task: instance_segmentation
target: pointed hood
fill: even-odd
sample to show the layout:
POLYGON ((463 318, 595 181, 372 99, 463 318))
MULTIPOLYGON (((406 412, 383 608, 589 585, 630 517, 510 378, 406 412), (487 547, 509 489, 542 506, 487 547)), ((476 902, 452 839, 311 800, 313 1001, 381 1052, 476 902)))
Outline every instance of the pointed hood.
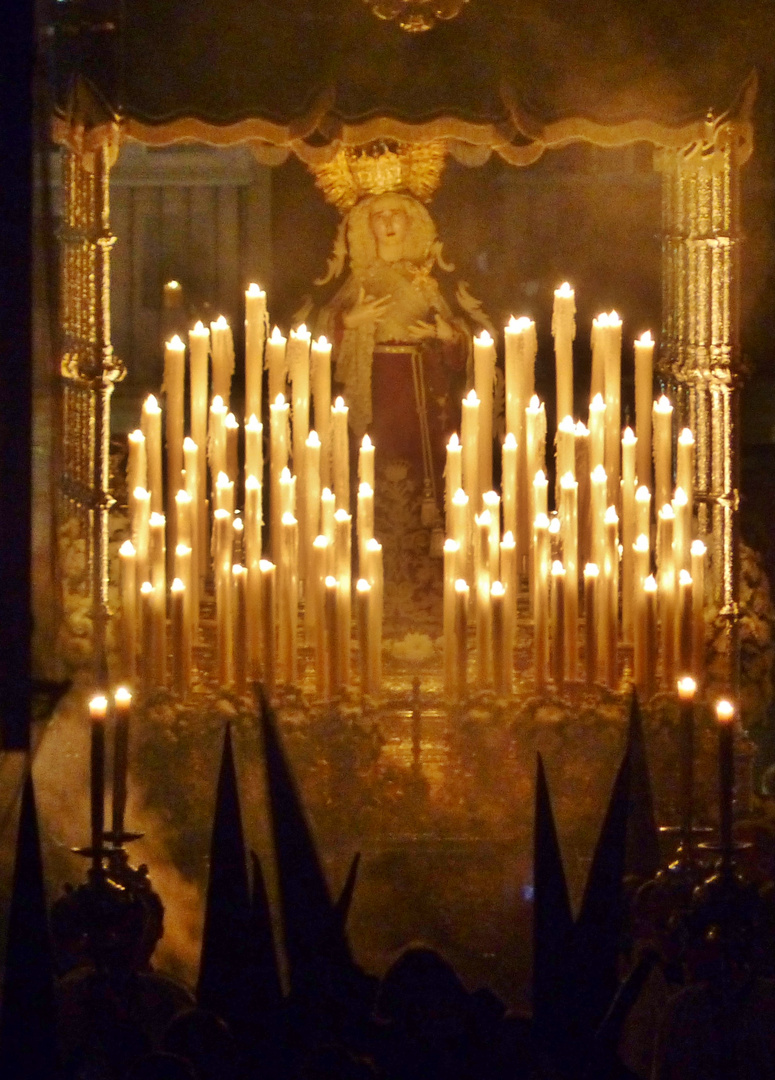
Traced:
POLYGON ((357 880, 361 856, 359 851, 353 857, 341 892, 336 902, 336 910, 343 933, 345 931, 348 919, 357 880))
POLYGON ((261 993, 262 1009, 277 1010, 282 1004, 282 985, 272 926, 272 918, 261 863, 255 852, 251 851, 252 875, 251 920, 251 937, 254 951, 253 958, 256 981, 261 993))
POLYGON ((52 1077, 56 1075, 57 1065, 53 955, 48 922, 38 822, 32 777, 29 770, 23 785, 10 908, 8 919, 8 938, 0 1020, 0 1079, 5 1080, 23 1080, 34 1077, 52 1077))

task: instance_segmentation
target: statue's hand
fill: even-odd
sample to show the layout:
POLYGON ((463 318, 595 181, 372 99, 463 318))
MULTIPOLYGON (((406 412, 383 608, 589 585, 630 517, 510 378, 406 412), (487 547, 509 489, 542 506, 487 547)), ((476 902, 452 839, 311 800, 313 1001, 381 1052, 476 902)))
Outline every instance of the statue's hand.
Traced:
POLYGON ((454 337, 454 330, 450 323, 448 322, 438 314, 436 314, 435 319, 436 334, 439 339, 443 341, 451 341, 454 337))
POLYGON ((410 340, 415 341, 436 337, 436 327, 434 324, 424 320, 419 320, 407 327, 407 335, 410 340))
POLYGON ((352 329, 370 322, 378 322, 385 314, 392 300, 392 296, 388 295, 378 298, 366 295, 364 287, 360 286, 358 298, 348 312, 343 315, 343 323, 347 329, 352 329))

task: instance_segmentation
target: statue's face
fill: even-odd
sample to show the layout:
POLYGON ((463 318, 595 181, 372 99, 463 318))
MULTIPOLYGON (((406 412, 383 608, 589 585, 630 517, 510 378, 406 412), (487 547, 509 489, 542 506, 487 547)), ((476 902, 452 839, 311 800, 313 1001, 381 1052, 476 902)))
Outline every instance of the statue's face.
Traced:
POLYGON ((408 217, 405 209, 398 200, 384 200, 376 204, 370 213, 370 224, 376 240, 378 258, 386 262, 393 262, 403 258, 404 244, 409 225, 408 217))

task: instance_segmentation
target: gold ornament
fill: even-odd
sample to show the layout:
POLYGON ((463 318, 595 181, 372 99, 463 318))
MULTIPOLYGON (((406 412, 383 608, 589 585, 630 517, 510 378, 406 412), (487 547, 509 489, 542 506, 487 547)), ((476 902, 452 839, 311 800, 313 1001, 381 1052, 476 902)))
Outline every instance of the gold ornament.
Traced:
POLYGON ((311 165, 317 185, 322 191, 326 200, 347 212, 364 196, 403 191, 411 194, 423 202, 427 202, 438 186, 445 161, 446 148, 443 141, 437 140, 425 144, 377 143, 365 148, 341 148, 330 163, 311 165))
POLYGON ((374 15, 383 20, 397 20, 400 27, 411 34, 429 30, 435 25, 437 20, 448 20, 457 16, 467 0, 364 0, 374 15))

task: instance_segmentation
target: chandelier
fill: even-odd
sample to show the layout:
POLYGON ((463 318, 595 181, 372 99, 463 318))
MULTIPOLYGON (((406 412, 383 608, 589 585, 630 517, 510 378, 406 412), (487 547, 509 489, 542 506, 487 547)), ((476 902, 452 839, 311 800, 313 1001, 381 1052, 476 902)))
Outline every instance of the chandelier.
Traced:
POLYGON ((383 20, 398 20, 400 28, 410 33, 424 32, 432 28, 438 20, 449 20, 458 15, 463 6, 469 0, 364 0, 375 16, 383 20))

